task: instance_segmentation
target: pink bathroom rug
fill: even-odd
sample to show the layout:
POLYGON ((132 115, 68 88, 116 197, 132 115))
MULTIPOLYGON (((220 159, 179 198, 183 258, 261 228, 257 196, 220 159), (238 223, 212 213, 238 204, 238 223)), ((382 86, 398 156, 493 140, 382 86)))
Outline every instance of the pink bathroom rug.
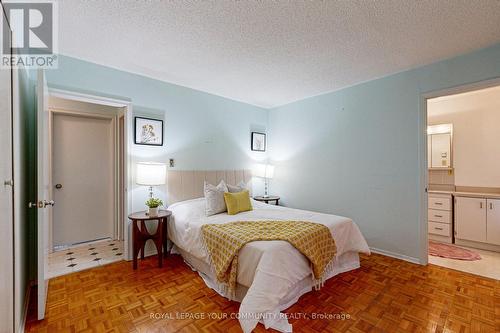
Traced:
POLYGON ((449 244, 440 243, 431 241, 429 241, 429 255, 440 257, 453 259, 470 261, 481 260, 481 256, 476 252, 449 244))

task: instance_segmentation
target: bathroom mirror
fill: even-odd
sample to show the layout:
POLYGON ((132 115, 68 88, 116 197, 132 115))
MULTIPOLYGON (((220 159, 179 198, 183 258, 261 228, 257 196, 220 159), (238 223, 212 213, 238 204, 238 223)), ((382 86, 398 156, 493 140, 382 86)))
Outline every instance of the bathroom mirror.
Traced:
POLYGON ((428 167, 431 169, 452 169, 452 156, 453 124, 440 124, 436 125, 428 126, 427 130, 428 138, 428 167))

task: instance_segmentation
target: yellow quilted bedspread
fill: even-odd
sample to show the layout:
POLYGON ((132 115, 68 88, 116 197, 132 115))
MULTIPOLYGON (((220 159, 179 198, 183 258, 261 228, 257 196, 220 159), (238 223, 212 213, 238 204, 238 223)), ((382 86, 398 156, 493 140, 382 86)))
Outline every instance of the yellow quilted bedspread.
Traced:
POLYGON ((310 260, 315 281, 322 282, 327 267, 332 266, 336 251, 335 242, 328 227, 321 224, 305 221, 242 221, 222 224, 206 224, 202 226, 202 233, 205 247, 210 257, 212 266, 215 271, 218 282, 227 288, 230 295, 234 295, 238 266, 238 252, 247 242, 266 240, 282 240, 288 242, 310 260))

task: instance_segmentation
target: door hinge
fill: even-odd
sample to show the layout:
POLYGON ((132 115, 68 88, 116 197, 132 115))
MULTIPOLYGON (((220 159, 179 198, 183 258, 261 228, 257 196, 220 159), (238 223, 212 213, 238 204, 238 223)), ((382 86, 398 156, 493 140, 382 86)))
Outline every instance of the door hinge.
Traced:
POLYGON ((14 181, 11 179, 7 180, 4 181, 4 186, 9 186, 13 187, 14 185, 14 181))

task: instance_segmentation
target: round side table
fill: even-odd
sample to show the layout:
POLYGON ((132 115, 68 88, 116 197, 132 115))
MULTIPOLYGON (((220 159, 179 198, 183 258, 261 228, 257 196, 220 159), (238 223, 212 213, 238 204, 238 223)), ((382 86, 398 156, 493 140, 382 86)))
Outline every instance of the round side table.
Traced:
POLYGON ((268 197, 262 196, 255 196, 253 199, 257 201, 264 202, 267 204, 269 204, 270 201, 274 201, 275 203, 275 205, 279 205, 280 196, 266 196, 268 197))
POLYGON ((128 218, 132 221, 133 229, 132 235, 133 247, 133 269, 137 269, 137 258, 140 251, 141 253, 141 260, 144 259, 144 254, 146 241, 150 239, 153 240, 157 250, 158 256, 158 264, 161 268, 163 264, 162 260, 163 255, 167 256, 167 245, 168 235, 167 226, 168 220, 172 213, 167 210, 160 210, 157 216, 152 216, 146 215, 147 211, 136 212, 129 215, 128 218), (152 234, 147 230, 145 222, 150 220, 154 220, 158 221, 156 232, 152 234))

